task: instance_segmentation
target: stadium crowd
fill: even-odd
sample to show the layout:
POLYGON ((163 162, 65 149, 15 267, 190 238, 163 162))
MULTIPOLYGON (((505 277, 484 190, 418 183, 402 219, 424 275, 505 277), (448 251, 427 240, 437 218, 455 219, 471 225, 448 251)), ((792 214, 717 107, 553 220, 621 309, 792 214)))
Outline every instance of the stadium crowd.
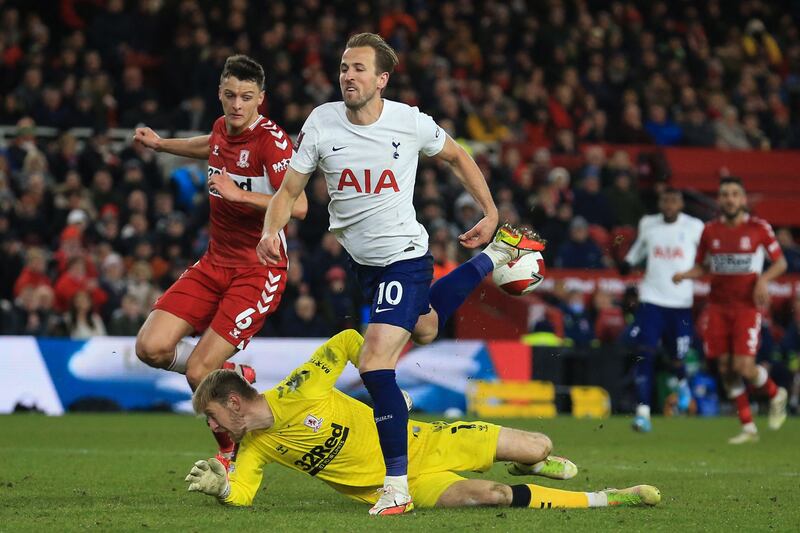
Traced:
MULTIPOLYGON (((34 3, 0 0, 0 124, 17 126, 0 155, 0 333, 84 337, 96 335, 135 335, 152 303, 206 248, 208 209, 204 170, 199 164, 170 167, 154 153, 129 143, 117 148, 107 129, 145 124, 157 129, 207 131, 220 112, 217 91, 223 61, 233 53, 249 53, 266 68, 267 114, 294 135, 314 105, 339 98, 336 76, 342 46, 350 32, 380 30, 402 58, 386 96, 423 107, 455 138, 476 144, 475 157, 492 189, 503 221, 532 223, 548 240, 547 265, 566 268, 599 269, 619 265, 625 249, 616 242, 632 242, 639 217, 655 210, 655 200, 670 172, 654 153, 635 160, 612 144, 680 145, 763 150, 799 147, 800 41, 796 3, 759 1, 690 3, 650 2, 442 2, 298 2, 117 0, 34 3), (61 132, 55 140, 35 136, 37 126, 50 126, 61 132), (88 128, 94 133, 84 141, 70 128, 88 128), (565 156, 574 164, 558 166, 565 156)), ((266 325, 265 334, 321 337, 361 323, 361 302, 349 279, 346 255, 327 227, 327 191, 319 176, 308 189, 310 207, 306 220, 289 224, 290 278, 279 313, 266 325)), ((419 217, 429 231, 437 278, 465 259, 454 238, 477 221, 481 211, 441 167, 422 161, 415 196, 419 217)), ((626 307, 602 292, 588 302, 580 295, 557 292, 552 303, 568 318, 565 334, 577 343, 614 341, 624 328, 626 307)), ((783 353, 797 354, 800 304, 784 318, 783 353)), ((800 271, 800 253, 788 228, 778 233, 792 271, 800 271)))

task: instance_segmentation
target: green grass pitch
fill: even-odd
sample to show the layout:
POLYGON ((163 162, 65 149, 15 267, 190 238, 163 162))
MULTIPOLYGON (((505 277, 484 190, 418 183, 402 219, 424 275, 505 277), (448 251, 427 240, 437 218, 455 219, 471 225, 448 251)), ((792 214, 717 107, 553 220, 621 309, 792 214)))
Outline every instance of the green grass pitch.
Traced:
MULTIPOLYGON (((149 414, 117 414, 113 415, 73 415, 52 418, 34 415, 0 416, 0 455, 0 531, 145 531, 228 532, 261 531, 352 532, 372 530, 421 531, 797 531, 800 510, 800 421, 791 418, 779 433, 767 431, 765 419, 758 420, 763 435, 759 444, 734 447, 725 442, 737 430, 737 421, 730 417, 711 419, 656 419, 654 432, 645 436, 631 432, 628 418, 619 417, 601 421, 568 419, 502 421, 504 425, 542 431, 552 436, 557 452, 574 460, 581 470, 576 479, 562 482, 532 478, 546 485, 575 490, 586 490, 652 483, 662 489, 663 503, 656 508, 573 510, 495 509, 417 510, 412 516, 369 518, 366 507, 349 501, 319 481, 274 465, 266 469, 264 483, 252 509, 224 508, 202 494, 187 493, 183 479, 194 461, 212 453, 213 441, 202 421, 189 416, 149 414)), ((507 475, 501 464, 484 476, 516 484, 521 480, 507 475)))

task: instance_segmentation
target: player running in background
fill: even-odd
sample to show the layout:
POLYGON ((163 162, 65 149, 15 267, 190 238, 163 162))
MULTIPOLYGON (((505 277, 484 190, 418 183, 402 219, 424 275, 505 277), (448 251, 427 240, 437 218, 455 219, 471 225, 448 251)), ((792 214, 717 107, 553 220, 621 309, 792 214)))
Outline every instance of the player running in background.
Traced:
MULTIPOLYGON (((267 267, 260 263, 254 249, 260 238, 263 215, 274 193, 280 186, 292 152, 291 141, 281 128, 256 110, 264 98, 264 73, 262 67, 249 57, 238 55, 228 58, 220 78, 219 97, 225 115, 217 119, 210 134, 186 139, 162 139, 149 128, 136 128, 134 141, 160 152, 208 160, 208 182, 210 209, 210 240, 207 252, 177 280, 155 304, 136 339, 136 355, 148 365, 185 374, 193 390, 209 372, 223 366, 236 369, 251 382, 255 380, 253 369, 225 362, 245 346, 261 328, 267 316, 276 310, 286 283, 286 267, 285 239, 280 229, 279 260, 267 267), (192 334, 203 334, 196 345, 183 338, 192 334)), ((224 434, 216 434, 222 460, 229 458, 233 450, 233 442, 224 434)), ((301 195, 292 212, 293 217, 304 218, 308 201, 301 195)))
POLYGON ((632 428, 638 431, 649 432, 652 428, 650 417, 651 401, 653 395, 655 358, 660 342, 664 341, 673 360, 673 373, 680 381, 680 389, 688 394, 684 363, 691 341, 692 323, 693 287, 690 281, 683 281, 676 287, 672 282, 673 275, 691 268, 695 262, 695 255, 704 226, 701 220, 682 213, 684 204, 682 194, 679 190, 668 188, 659 197, 660 214, 646 216, 640 219, 637 238, 626 256, 623 271, 646 260, 645 276, 639 287, 639 306, 631 333, 631 338, 641 350, 640 358, 635 367, 636 388, 638 404, 632 428))
MULTIPOLYGON (((199 386, 193 398, 195 412, 206 415, 212 428, 226 431, 240 444, 228 476, 222 465, 214 460, 197 462, 187 477, 190 491, 198 491, 217 497, 221 502, 233 505, 250 505, 259 490, 264 465, 274 463, 314 476, 353 500, 374 505, 381 490, 384 471, 378 436, 369 407, 335 389, 334 384, 348 361, 357 366, 363 339, 355 330, 347 330, 336 335, 315 351, 309 360, 272 389, 261 395, 234 372, 226 370, 213 371, 199 386)), ((568 479, 577 475, 577 468, 569 460, 549 455, 553 444, 547 436, 481 422, 428 423, 409 420, 409 480, 417 504, 422 507, 458 507, 483 505, 541 508, 581 508, 626 505, 654 505, 660 501, 660 494, 655 487, 643 485, 626 489, 595 492, 571 492, 525 483, 511 486, 486 479, 466 479, 455 473, 461 471, 485 472, 497 461, 510 461, 508 472, 515 476, 537 475, 555 479, 568 479)))
POLYGON ((344 102, 326 103, 312 110, 302 129, 283 184, 270 205, 264 222, 264 235, 258 246, 259 257, 272 265, 280 259, 278 231, 288 222, 292 207, 317 167, 324 172, 330 197, 330 229, 350 255, 362 290, 372 304, 359 370, 372 402, 387 474, 383 496, 369 512, 373 514, 401 514, 413 507, 407 481, 407 409, 393 371, 402 349, 411 337, 420 344, 432 342, 445 322, 490 271, 520 256, 545 247, 534 235, 505 226, 499 229, 494 243, 430 287, 433 269, 426 230, 416 219, 413 200, 419 152, 448 163, 468 192, 474 197, 485 215, 475 226, 458 238, 464 247, 475 248, 489 241, 497 226, 498 213, 482 173, 472 158, 427 115, 412 107, 380 97, 398 60, 394 50, 376 34, 365 33, 351 36, 341 60, 339 80, 344 102))
POLYGON ((755 359, 760 337, 761 317, 759 309, 769 303, 768 283, 782 274, 788 266, 771 227, 766 221, 749 215, 746 210, 747 200, 745 188, 739 178, 726 177, 719 182, 719 204, 722 215, 719 219, 708 222, 705 226, 697 253, 695 266, 688 271, 676 273, 672 278, 675 283, 700 277, 709 271, 711 275, 711 287, 708 306, 708 321, 704 337, 706 358, 718 360, 718 368, 729 398, 735 402, 742 427, 741 433, 728 440, 732 445, 758 441, 758 432, 752 417, 745 379, 757 390, 767 394, 770 399, 769 427, 777 431, 786 420, 787 391, 775 384, 764 367, 756 364, 755 359), (773 264, 762 274, 765 252, 773 264))

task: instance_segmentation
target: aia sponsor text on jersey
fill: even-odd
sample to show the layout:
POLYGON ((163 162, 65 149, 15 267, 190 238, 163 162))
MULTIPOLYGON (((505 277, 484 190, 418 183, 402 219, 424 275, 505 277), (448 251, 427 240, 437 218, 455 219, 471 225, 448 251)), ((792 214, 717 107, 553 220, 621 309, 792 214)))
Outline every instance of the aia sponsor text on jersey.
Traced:
POLYGON ((386 169, 381 172, 379 177, 374 182, 374 189, 373 186, 373 177, 370 169, 365 169, 360 172, 345 167, 341 173, 337 189, 342 192, 345 188, 352 188, 358 193, 368 193, 378 194, 385 190, 390 190, 394 192, 399 192, 399 188, 394 174, 391 169, 386 169))
POLYGON ((675 247, 655 245, 653 249, 653 257, 658 259, 673 260, 684 259, 685 255, 683 249, 680 247, 675 247))

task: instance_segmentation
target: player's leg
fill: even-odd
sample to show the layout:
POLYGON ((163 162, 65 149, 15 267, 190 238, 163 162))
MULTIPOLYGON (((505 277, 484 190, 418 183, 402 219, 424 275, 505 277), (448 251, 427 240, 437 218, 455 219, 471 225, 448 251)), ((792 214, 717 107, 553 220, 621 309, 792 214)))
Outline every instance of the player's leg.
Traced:
POLYGON ((577 475, 577 468, 574 463, 564 458, 550 455, 553 447, 552 442, 549 437, 541 433, 525 431, 506 427, 502 427, 499 432, 495 454, 495 461, 508 461, 507 469, 510 474, 518 476, 525 475, 537 475, 554 479, 569 479, 577 475))
MULTIPOLYGON (((198 343, 187 364, 187 379, 193 390, 212 371, 221 368, 230 368, 237 371, 250 383, 255 382, 255 373, 249 366, 230 363, 226 361, 239 351, 245 349, 252 337, 261 330, 266 319, 278 308, 286 283, 286 273, 285 269, 260 266, 225 269, 227 277, 225 281, 226 288, 208 328, 198 343)), ((227 434, 213 432, 219 447, 218 458, 224 463, 228 462, 233 453, 235 445, 227 434)))
POLYGON ((735 372, 743 378, 751 383, 755 390, 766 395, 770 399, 769 427, 774 430, 780 429, 786 419, 786 409, 788 394, 785 388, 778 387, 769 375, 766 368, 756 363, 756 355, 759 342, 761 326, 761 314, 755 309, 737 310, 735 330, 737 335, 734 341, 734 357, 733 364, 735 372))
POLYGON ((567 491, 532 484, 508 485, 489 480, 471 479, 462 479, 451 484, 441 495, 436 503, 436 507, 500 506, 521 507, 545 509, 587 508, 613 506, 632 506, 655 505, 661 501, 660 492, 654 487, 647 485, 640 485, 626 489, 609 489, 602 491, 592 492, 567 491))
POLYGON ((433 341, 449 319, 487 275, 495 269, 531 252, 544 250, 545 244, 535 233, 508 225, 503 225, 497 231, 493 240, 481 252, 434 283, 430 288, 430 305, 433 310, 429 313, 421 315, 413 331, 413 340, 419 344, 427 344, 433 341))
POLYGON ((635 324, 631 332, 631 337, 637 348, 638 358, 634 368, 635 385, 637 400, 636 414, 633 421, 632 428, 640 432, 648 432, 652 430, 651 417, 651 405, 654 387, 654 378, 655 358, 660 340, 663 336, 665 324, 664 308, 643 301, 637 310, 635 324))
POLYGON ((185 364, 194 347, 192 343, 183 339, 195 331, 195 327, 185 320, 166 311, 159 309, 154 309, 148 316, 137 335, 135 346, 136 355, 143 362, 152 367, 170 370, 185 374, 185 364))
POLYGON ((669 351, 671 358, 671 373, 677 381, 678 410, 685 413, 689 408, 691 400, 691 393, 686 374, 685 362, 690 348, 693 331, 691 307, 684 309, 669 309, 668 333, 670 341, 669 351))

